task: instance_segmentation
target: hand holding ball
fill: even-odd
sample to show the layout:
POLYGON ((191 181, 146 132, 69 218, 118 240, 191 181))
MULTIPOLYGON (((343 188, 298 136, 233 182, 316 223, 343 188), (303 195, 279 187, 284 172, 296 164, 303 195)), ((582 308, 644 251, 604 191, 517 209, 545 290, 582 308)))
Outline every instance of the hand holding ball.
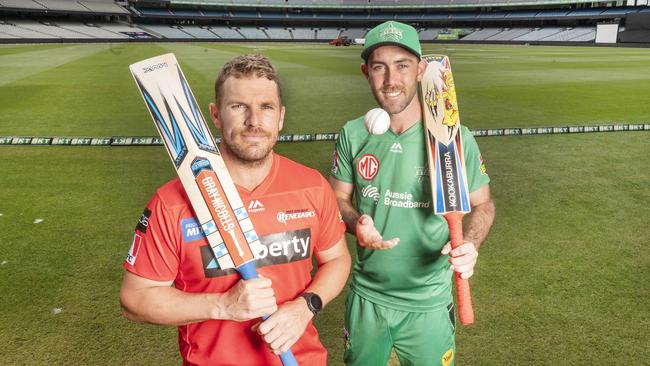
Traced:
POLYGON ((375 108, 366 113, 364 120, 367 129, 371 134, 376 135, 380 135, 386 132, 390 126, 390 117, 386 111, 380 108, 375 108))

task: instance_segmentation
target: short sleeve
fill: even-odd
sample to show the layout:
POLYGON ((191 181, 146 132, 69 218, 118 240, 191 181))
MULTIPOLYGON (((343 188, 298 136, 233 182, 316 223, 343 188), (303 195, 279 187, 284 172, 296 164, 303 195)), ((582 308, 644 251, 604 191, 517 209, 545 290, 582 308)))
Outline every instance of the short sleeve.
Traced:
POLYGON ((175 226, 178 221, 168 209, 167 211, 157 192, 146 206, 135 228, 131 246, 124 262, 124 268, 128 271, 145 278, 156 281, 171 281, 175 279, 178 270, 180 248, 177 236, 173 234, 179 231, 175 226))
POLYGON ((490 179, 487 173, 483 158, 477 143, 474 137, 468 129, 464 127, 462 127, 463 150, 466 163, 466 170, 468 178, 468 186, 470 193, 475 191, 490 182, 490 179))
POLYGON ((345 225, 343 221, 339 210, 334 192, 328 182, 321 176, 321 184, 320 189, 321 193, 321 206, 319 209, 319 225, 320 229, 318 233, 315 249, 318 251, 326 250, 330 248, 339 241, 345 235, 345 225))
POLYGON ((347 135, 346 129, 342 128, 340 132, 335 146, 335 150, 333 156, 333 160, 331 174, 335 179, 349 183, 353 183, 352 164, 352 154, 350 146, 350 142, 347 135))

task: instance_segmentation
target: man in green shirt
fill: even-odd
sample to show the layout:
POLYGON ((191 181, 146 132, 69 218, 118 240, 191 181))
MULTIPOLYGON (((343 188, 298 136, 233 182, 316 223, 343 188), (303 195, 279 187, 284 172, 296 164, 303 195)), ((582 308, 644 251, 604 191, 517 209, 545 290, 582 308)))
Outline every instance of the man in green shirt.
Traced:
POLYGON ((489 189, 489 182, 476 141, 466 127, 461 128, 472 211, 466 218, 464 244, 451 251, 448 228, 444 219, 433 213, 420 102, 416 90, 426 68, 426 62, 421 61, 421 49, 417 32, 413 27, 389 20, 368 32, 362 56, 364 60, 361 69, 377 102, 390 116, 390 129, 382 135, 370 135, 361 117, 346 123, 339 134, 330 181, 336 194, 341 212, 349 232, 357 236, 357 259, 354 264, 351 288, 346 304, 346 349, 344 358, 347 365, 386 365, 393 347, 402 365, 453 365, 455 353, 455 320, 453 306, 451 273, 456 270, 466 279, 472 275, 480 244, 484 241, 494 220, 495 210, 489 189))

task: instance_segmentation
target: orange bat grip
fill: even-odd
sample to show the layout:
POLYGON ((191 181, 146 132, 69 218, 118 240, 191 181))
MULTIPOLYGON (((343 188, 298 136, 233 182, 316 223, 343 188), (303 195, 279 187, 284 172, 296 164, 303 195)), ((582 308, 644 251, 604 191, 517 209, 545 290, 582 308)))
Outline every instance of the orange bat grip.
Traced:
MULTIPOLYGON (((469 282, 467 279, 462 279, 459 272, 455 272, 457 294, 458 306, 458 312, 461 324, 466 325, 470 325, 474 323, 474 314, 471 297, 469 282)), ((459 246, 463 243, 463 232, 462 223, 463 213, 459 212, 450 212, 444 216, 448 224, 450 235, 450 239, 452 248, 455 248, 459 246)))

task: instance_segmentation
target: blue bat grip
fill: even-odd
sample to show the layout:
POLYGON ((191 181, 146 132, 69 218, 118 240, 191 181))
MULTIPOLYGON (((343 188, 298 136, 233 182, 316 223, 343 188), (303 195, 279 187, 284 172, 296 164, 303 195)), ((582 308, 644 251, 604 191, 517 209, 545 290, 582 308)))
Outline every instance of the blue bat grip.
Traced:
MULTIPOLYGON (((250 261, 236 268, 236 269, 244 280, 258 278, 255 263, 254 261, 250 261)), ((299 366, 291 350, 289 350, 281 354, 280 358, 284 366, 299 366)), ((268 319, 269 315, 265 315, 261 318, 264 320, 268 319)))

